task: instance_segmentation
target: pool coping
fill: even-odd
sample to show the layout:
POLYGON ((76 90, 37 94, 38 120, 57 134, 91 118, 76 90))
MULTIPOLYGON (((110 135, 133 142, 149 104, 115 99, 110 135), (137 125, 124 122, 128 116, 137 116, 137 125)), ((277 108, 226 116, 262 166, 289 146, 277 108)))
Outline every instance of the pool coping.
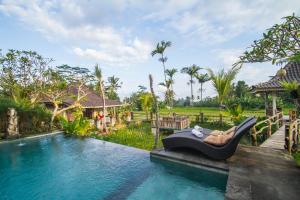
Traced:
POLYGON ((9 143, 19 141, 30 139, 32 139, 42 137, 53 135, 60 134, 64 133, 64 131, 60 130, 56 130, 54 131, 48 132, 36 135, 35 135, 24 137, 13 139, 6 140, 0 141, 0 144, 7 143, 9 143))
POLYGON ((166 151, 162 149, 151 150, 150 155, 151 157, 158 158, 175 162, 186 165, 192 166, 198 168, 204 169, 210 171, 227 174, 229 173, 229 165, 226 161, 222 161, 212 160, 201 155, 192 153, 182 152, 166 151))

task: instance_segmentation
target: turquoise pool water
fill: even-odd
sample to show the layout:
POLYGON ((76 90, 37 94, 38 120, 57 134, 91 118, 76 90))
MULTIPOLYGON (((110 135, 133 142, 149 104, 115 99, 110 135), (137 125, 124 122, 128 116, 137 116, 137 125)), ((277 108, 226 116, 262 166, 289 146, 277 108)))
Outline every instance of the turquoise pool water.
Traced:
POLYGON ((77 200, 124 199, 135 200, 186 199, 190 200, 197 199, 207 199, 211 200, 224 199, 224 195, 227 179, 227 175, 199 169, 156 159, 150 159, 149 152, 144 151, 120 145, 93 139, 81 139, 60 135, 55 135, 25 140, 23 141, 24 145, 19 147, 19 141, 0 144, 0 200, 61 200, 77 200))

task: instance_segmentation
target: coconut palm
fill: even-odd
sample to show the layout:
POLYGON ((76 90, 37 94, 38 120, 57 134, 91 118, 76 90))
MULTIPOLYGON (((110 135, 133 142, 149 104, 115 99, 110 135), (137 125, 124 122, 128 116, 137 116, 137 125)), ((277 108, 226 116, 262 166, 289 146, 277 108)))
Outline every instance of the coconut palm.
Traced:
POLYGON ((171 46, 171 42, 169 41, 164 41, 164 40, 159 43, 157 43, 157 45, 155 49, 151 52, 152 57, 153 56, 157 54, 159 54, 161 57, 159 59, 160 62, 162 62, 164 71, 164 77, 166 83, 167 80, 166 75, 166 71, 165 62, 167 61, 167 57, 165 56, 164 55, 165 50, 166 48, 171 46))
POLYGON ((192 107, 194 97, 193 92, 193 85, 194 81, 193 79, 198 73, 198 72, 201 68, 198 66, 194 64, 193 65, 189 67, 185 67, 181 69, 181 73, 184 73, 189 75, 190 76, 190 80, 189 80, 188 84, 190 84, 191 90, 191 97, 190 104, 192 107))
POLYGON ((120 79, 114 76, 110 76, 112 77, 108 77, 108 84, 109 84, 107 88, 106 89, 107 94, 109 99, 114 99, 112 100, 118 99, 117 91, 120 87, 121 89, 122 82, 120 82, 120 79))
POLYGON ((198 74, 197 73, 196 78, 200 84, 200 91, 199 89, 200 93, 200 100, 202 101, 203 88, 203 84, 208 81, 210 80, 210 78, 208 74, 206 73, 204 74, 198 74))
POLYGON ((171 88, 171 87, 173 83, 174 82, 170 79, 168 79, 165 84, 164 82, 159 83, 159 85, 164 86, 166 89, 165 96, 165 100, 168 106, 169 105, 171 107, 173 106, 174 92, 171 88))
POLYGON ((210 76, 210 78, 216 91, 218 94, 218 101, 221 107, 223 104, 225 99, 228 95, 231 89, 232 83, 239 70, 235 68, 236 69, 232 68, 227 72, 223 71, 225 70, 223 69, 217 73, 214 73, 211 69, 207 69, 210 76))
POLYGON ((104 116, 103 119, 103 127, 105 131, 107 130, 106 127, 106 116, 105 118, 106 112, 106 107, 105 94, 103 81, 103 77, 102 72, 98 64, 96 64, 95 69, 94 75, 97 81, 97 85, 99 85, 99 90, 102 101, 102 107, 104 116))
POLYGON ((178 70, 174 68, 171 69, 166 69, 165 72, 168 77, 168 78, 171 82, 171 86, 170 86, 173 91, 174 77, 174 76, 178 71, 178 70))

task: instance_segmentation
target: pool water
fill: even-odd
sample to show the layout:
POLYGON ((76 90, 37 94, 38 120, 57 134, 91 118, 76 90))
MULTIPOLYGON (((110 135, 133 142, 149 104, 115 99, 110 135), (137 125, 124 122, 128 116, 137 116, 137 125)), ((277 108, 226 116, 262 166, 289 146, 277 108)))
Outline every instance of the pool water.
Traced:
POLYGON ((157 159, 150 159, 149 152, 103 141, 89 138, 85 139, 81 139, 73 137, 67 137, 61 134, 48 136, 23 140, 24 145, 19 145, 19 141, 4 143, 0 144, 0 200, 35 200, 39 199, 48 200, 77 200, 124 199, 135 200, 186 199, 192 200, 195 199, 224 199, 227 178, 227 174, 212 172, 157 159))

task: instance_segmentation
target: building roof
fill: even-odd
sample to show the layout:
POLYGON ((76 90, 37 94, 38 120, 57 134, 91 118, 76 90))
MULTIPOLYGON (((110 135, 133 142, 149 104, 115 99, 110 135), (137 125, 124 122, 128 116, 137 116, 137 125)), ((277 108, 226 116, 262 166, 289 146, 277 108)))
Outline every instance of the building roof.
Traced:
POLYGON ((283 77, 278 76, 277 74, 268 81, 266 82, 260 83, 252 87, 252 91, 255 93, 264 92, 281 92, 285 90, 282 86, 280 82, 283 81, 291 82, 296 81, 300 84, 300 63, 298 62, 290 62, 284 66, 286 67, 282 68, 286 70, 286 75, 283 77))
MULTIPOLYGON (((81 102, 81 104, 83 108, 101 108, 102 106, 102 98, 94 91, 90 89, 86 86, 83 86, 83 91, 88 94, 86 96, 81 102)), ((122 106, 122 103, 118 100, 114 100, 106 99, 105 104, 106 107, 118 107, 122 106)), ((69 86, 66 92, 71 94, 71 96, 77 96, 78 88, 79 87, 71 86, 73 85, 69 86)), ((74 98, 68 97, 63 102, 63 104, 69 105, 73 103, 74 102, 74 98)), ((42 101, 45 103, 51 103, 45 99, 42 101)))

